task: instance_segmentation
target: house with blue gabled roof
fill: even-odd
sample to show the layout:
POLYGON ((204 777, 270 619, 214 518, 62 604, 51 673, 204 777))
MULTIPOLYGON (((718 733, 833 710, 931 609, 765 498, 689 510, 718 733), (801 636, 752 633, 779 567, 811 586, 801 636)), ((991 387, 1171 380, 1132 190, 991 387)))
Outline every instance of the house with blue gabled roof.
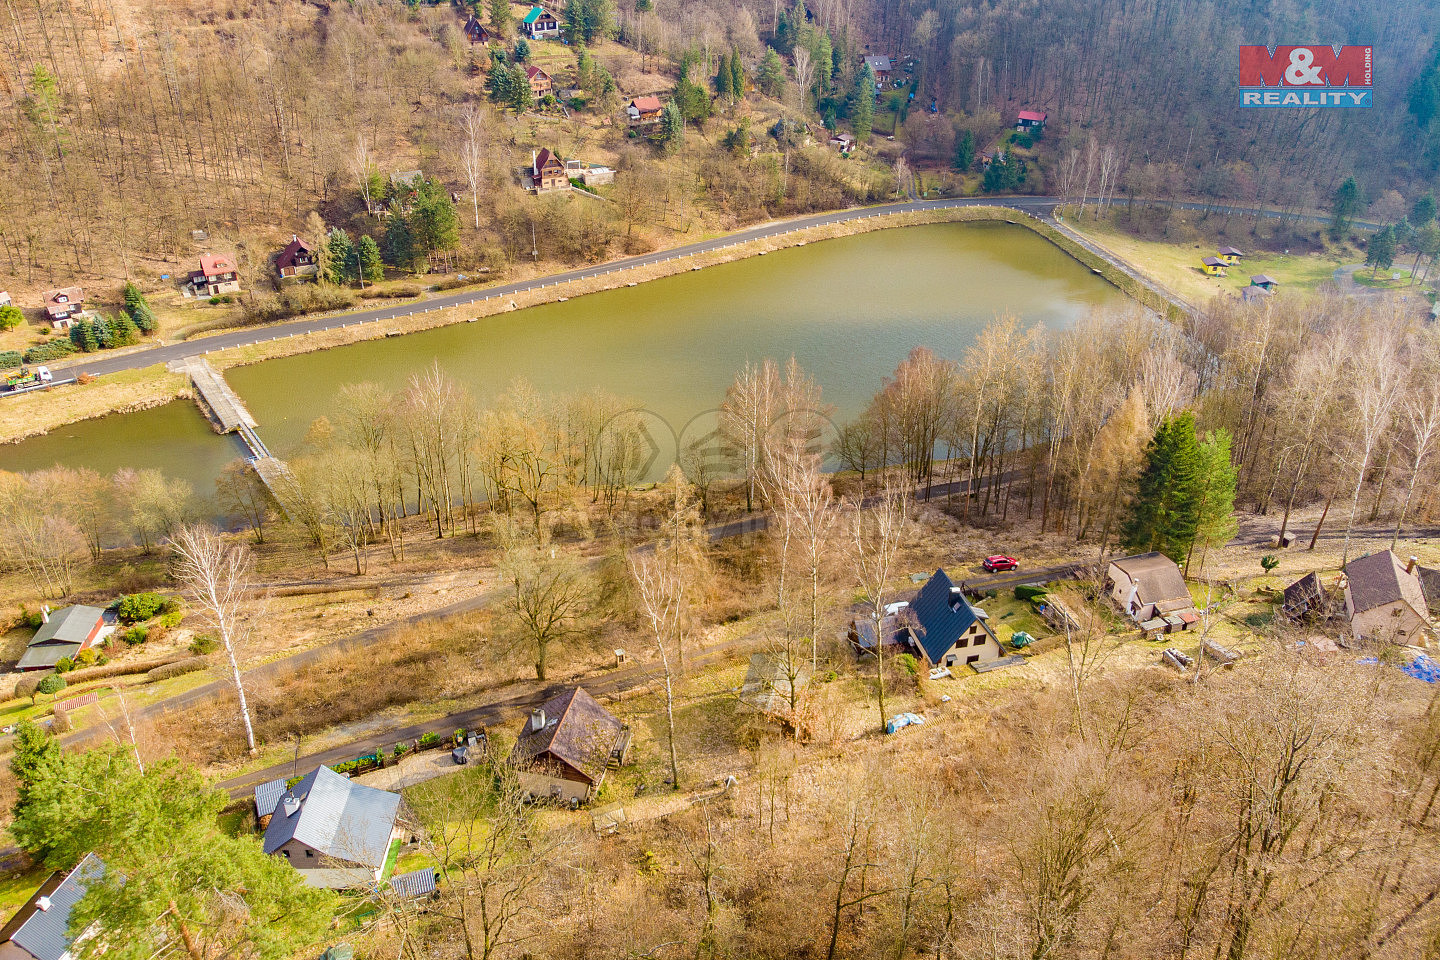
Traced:
POLYGON ((86 855, 72 870, 55 872, 0 930, 0 957, 4 960, 69 960, 74 939, 70 930, 71 912, 93 883, 105 874, 105 864, 94 853, 86 855))
POLYGON ((908 628, 915 646, 932 667, 951 667, 963 664, 971 665, 988 660, 999 659, 1003 654, 999 640, 988 625, 984 611, 972 605, 965 596, 962 588, 953 584, 943 569, 938 569, 910 602, 911 623, 908 628))
POLYGON ((276 800, 262 840, 265 853, 282 855, 300 872, 308 885, 331 888, 362 886, 379 881, 393 839, 397 836, 400 795, 356 783, 322 765, 285 790, 276 800))
MULTIPOLYGON (((971 604, 960 587, 953 583, 943 569, 938 569, 910 601, 897 601, 888 607, 881 628, 885 644, 897 652, 910 652, 932 667, 952 667, 976 664, 999 659, 1004 655, 1000 642, 989 626, 984 610, 971 604)), ((863 618, 857 618, 852 625, 852 640, 862 652, 874 651, 874 628, 863 618)))

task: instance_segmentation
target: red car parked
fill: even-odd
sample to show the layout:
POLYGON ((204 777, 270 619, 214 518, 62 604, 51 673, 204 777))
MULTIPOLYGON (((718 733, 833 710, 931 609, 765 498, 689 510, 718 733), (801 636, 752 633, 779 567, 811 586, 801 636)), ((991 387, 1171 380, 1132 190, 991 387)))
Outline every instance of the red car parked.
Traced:
POLYGON ((982 563, 983 569, 989 572, 1011 571, 1018 569, 1018 559, 1005 555, 993 555, 986 558, 982 563))

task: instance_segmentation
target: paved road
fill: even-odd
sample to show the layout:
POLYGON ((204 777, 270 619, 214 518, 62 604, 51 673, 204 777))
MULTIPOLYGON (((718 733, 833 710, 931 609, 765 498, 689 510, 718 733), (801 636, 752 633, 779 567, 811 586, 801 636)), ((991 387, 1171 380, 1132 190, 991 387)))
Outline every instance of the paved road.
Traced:
MULTIPOLYGON (((1021 196, 916 200, 827 213, 767 223, 713 239, 530 280, 433 297, 423 301, 323 317, 295 320, 267 326, 229 331, 172 344, 156 346, 121 355, 101 356, 55 367, 68 375, 81 372, 98 376, 201 356, 209 352, 364 323, 379 322, 498 298, 719 250, 758 239, 774 237, 808 228, 895 214, 970 206, 988 206, 1014 209, 1038 216, 1075 239, 1075 235, 1052 217, 1060 198, 1044 196, 1021 196)), ((1082 239, 1083 245, 1172 302, 1178 298, 1109 252, 1082 239)), ((1186 201, 1154 201, 1160 205, 1179 209, 1253 217, 1255 209, 1186 201)), ((1327 217, 1266 210, 1260 214, 1267 218, 1327 222, 1327 217)), ((1356 227, 1378 229, 1378 225, 1357 220, 1356 227)))
POLYGON ((1000 206, 1047 218, 1059 201, 1050 197, 986 197, 904 202, 828 213, 768 223, 709 240, 526 281, 438 296, 419 302, 310 319, 300 319, 263 327, 234 330, 173 344, 152 347, 126 354, 82 361, 64 368, 67 374, 82 371, 95 377, 185 359, 224 349, 362 323, 376 322, 499 298, 506 298, 528 291, 720 250, 731 246, 814 227, 886 215, 968 206, 1000 206))

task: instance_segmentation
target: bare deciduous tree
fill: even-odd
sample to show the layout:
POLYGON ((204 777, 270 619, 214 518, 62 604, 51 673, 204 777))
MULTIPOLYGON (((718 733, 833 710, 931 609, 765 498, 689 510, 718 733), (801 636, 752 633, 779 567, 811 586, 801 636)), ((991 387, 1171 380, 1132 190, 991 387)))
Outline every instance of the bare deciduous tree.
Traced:
POLYGON ((177 532, 170 543, 176 554, 176 577, 188 590, 199 610, 215 629, 226 655, 232 683, 236 693, 249 751, 255 754, 256 746, 251 716, 239 663, 240 651, 249 639, 251 621, 246 617, 247 597, 253 587, 252 579, 253 567, 251 557, 243 544, 228 544, 215 530, 200 526, 185 526, 177 532))
POLYGON ((884 632, 890 581, 894 575, 896 561, 909 529, 908 502, 904 494, 887 483, 871 508, 858 503, 851 506, 849 520, 852 564, 860 594, 867 607, 866 614, 873 630, 874 650, 877 662, 877 698, 881 731, 886 724, 884 647, 887 639, 884 632))

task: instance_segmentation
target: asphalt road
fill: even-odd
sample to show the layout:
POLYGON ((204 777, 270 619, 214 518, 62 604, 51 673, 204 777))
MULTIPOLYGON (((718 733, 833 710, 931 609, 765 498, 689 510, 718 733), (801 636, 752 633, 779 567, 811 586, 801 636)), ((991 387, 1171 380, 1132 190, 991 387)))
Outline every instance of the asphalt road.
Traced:
MULTIPOLYGON (((720 237, 675 248, 519 282, 443 295, 412 303, 223 332, 173 344, 154 346, 121 355, 102 356, 53 366, 66 377, 82 373, 99 376, 185 359, 215 351, 359 324, 377 322, 494 299, 714 251, 755 240, 778 236, 808 228, 902 213, 970 206, 991 206, 1019 210, 1053 222, 1053 213, 1060 199, 1046 196, 1020 196, 916 200, 833 212, 766 223, 720 237)), ((1254 208, 1181 201, 1153 201, 1159 205, 1214 214, 1254 216, 1254 208)), ((1085 246, 1170 300, 1174 297, 1107 252, 1082 240, 1085 246)), ((1327 217, 1265 210, 1260 214, 1269 219, 1291 219, 1309 222, 1327 222, 1327 217)), ((1377 230, 1379 225, 1356 220, 1355 226, 1377 230)))
POLYGON ((96 377, 197 356, 210 352, 357 324, 381 321, 494 299, 510 297, 520 293, 724 249, 736 245, 809 228, 874 217, 927 210, 969 206, 1000 206, 1048 218, 1059 201, 1049 197, 1007 197, 1003 198, 962 198, 928 201, 912 201, 828 213, 767 223, 710 240, 525 281, 437 296, 419 302, 310 319, 300 319, 262 327, 234 330, 173 344, 152 347, 121 355, 100 357, 62 367, 66 376, 82 372, 96 377))

